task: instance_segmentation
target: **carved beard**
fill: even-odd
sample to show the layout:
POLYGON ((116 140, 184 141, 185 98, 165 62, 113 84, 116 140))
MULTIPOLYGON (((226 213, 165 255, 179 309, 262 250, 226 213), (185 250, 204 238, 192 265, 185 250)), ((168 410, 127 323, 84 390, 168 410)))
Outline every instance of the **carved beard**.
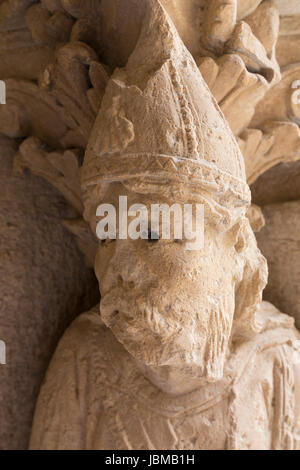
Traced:
POLYGON ((224 297, 219 301, 220 305, 211 311, 207 333, 207 338, 204 359, 204 363, 205 371, 204 376, 212 380, 220 380, 223 376, 223 372, 231 334, 232 328, 234 308, 233 305, 230 309, 230 301, 224 297))
POLYGON ((165 366, 184 367, 185 372, 194 376, 196 371, 197 375, 211 381, 221 380, 223 373, 232 326, 234 307, 234 296, 220 297, 216 300, 207 298, 205 307, 196 309, 200 302, 186 298, 170 306, 160 307, 166 305, 166 301, 159 303, 160 309, 148 300, 136 297, 131 303, 128 299, 121 300, 120 289, 114 289, 103 297, 100 308, 102 319, 129 353, 145 365, 154 367, 165 366))

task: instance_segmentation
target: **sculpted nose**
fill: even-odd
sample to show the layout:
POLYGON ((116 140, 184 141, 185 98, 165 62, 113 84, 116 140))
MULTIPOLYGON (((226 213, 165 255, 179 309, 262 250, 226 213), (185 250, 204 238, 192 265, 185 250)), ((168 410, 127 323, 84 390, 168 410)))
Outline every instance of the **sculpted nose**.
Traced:
POLYGON ((112 260, 112 271, 114 274, 115 282, 121 287, 134 287, 138 282, 139 277, 141 277, 141 262, 137 253, 127 241, 122 241, 122 243, 118 243, 115 255, 112 260))
POLYGON ((119 274, 117 278, 117 284, 121 287, 125 287, 123 286, 133 289, 135 285, 135 282, 127 276, 122 276, 124 275, 119 274))

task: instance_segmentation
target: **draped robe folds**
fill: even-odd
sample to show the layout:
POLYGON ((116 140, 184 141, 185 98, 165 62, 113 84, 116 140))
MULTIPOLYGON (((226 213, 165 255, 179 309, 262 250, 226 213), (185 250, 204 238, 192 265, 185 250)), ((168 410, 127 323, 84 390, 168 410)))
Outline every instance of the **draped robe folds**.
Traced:
POLYGON ((38 399, 31 440, 31 449, 67 449, 132 450, 147 449, 151 450, 244 449, 300 449, 300 338, 291 318, 280 313, 270 304, 263 302, 259 315, 263 326, 260 334, 233 347, 225 367, 224 378, 220 381, 186 394, 178 396, 168 395, 149 382, 136 367, 135 362, 100 319, 97 308, 80 316, 65 333, 52 360, 38 399))

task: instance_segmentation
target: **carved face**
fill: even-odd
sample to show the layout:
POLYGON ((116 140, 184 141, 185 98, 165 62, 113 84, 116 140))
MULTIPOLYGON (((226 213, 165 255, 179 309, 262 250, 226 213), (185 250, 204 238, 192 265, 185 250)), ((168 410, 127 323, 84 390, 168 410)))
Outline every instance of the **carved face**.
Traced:
MULTIPOLYGON (((203 376, 212 379, 217 379, 221 377, 231 331, 234 312, 236 257, 234 245, 235 236, 230 232, 220 234, 205 223, 205 247, 198 251, 187 251, 185 248, 186 240, 120 240, 100 242, 96 259, 96 274, 99 281, 102 300, 100 307, 102 319, 128 351, 139 360, 148 365, 172 365, 190 367, 197 366, 203 376)), ((149 204, 155 202, 146 197, 127 193, 129 205, 133 203, 149 204)), ((114 203, 112 197, 104 202, 114 203)), ((118 190, 115 194, 127 194, 118 190)))

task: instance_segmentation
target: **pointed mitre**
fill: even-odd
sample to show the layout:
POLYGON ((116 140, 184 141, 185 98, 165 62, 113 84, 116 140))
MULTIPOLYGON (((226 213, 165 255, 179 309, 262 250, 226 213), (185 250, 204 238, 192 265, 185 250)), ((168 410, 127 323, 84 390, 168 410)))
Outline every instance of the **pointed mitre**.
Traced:
POLYGON ((207 202, 214 213, 226 219, 226 223, 244 214, 250 202, 250 192, 246 180, 243 156, 227 123, 204 81, 193 58, 181 40, 175 27, 158 0, 150 0, 139 40, 125 68, 116 70, 108 83, 102 105, 91 135, 82 170, 82 188, 86 204, 91 193, 106 183, 120 181, 131 191, 160 195, 170 198, 175 202, 207 202))

